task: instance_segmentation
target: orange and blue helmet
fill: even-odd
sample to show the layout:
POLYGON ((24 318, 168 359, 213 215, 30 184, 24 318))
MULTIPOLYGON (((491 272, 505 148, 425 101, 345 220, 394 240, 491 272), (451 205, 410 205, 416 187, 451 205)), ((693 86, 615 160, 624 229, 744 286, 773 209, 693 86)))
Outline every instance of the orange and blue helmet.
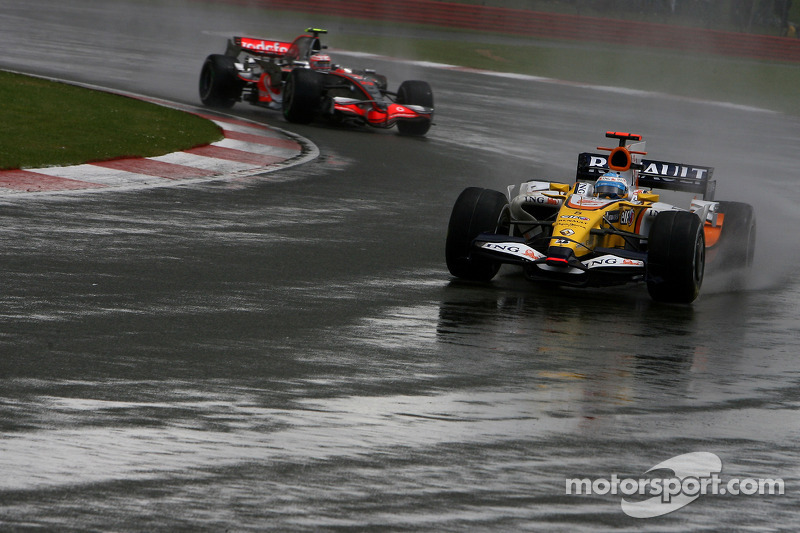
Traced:
POLYGON ((594 191, 597 197, 613 199, 623 199, 628 197, 628 185, 626 180, 622 177, 620 173, 612 171, 605 174, 596 180, 594 191))

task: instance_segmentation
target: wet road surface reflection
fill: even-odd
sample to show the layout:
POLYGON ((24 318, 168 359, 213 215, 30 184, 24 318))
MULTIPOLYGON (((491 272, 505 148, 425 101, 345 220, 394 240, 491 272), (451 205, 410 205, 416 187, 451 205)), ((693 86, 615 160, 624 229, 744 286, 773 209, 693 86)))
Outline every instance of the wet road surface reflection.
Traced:
MULTIPOLYGON (((797 290, 759 294, 747 292, 705 295, 695 306, 658 306, 644 292, 550 290, 529 285, 511 270, 490 286, 457 283, 431 268, 333 284, 325 291, 288 287, 227 312, 214 313, 193 333, 174 327, 189 316, 210 312, 165 290, 159 313, 82 307, 73 301, 71 313, 52 311, 29 314, 26 326, 19 323, 22 313, 4 317, 4 351, 35 331, 71 330, 72 345, 48 345, 4 360, 3 438, 0 442, 0 463, 5 509, 22 524, 26 519, 52 525, 79 507, 82 528, 126 522, 133 529, 183 522, 204 529, 267 523, 277 528, 376 527, 449 530, 477 527, 523 528, 534 524, 557 530, 593 530, 598 524, 635 529, 641 525, 621 514, 615 498, 564 496, 565 477, 640 474, 660 458, 689 449, 711 450, 727 459, 726 471, 785 477, 798 427, 787 423, 797 410, 798 391, 792 346, 797 332, 784 318, 797 315, 797 290), (274 312, 277 298, 288 316, 308 311, 315 318, 300 328, 256 331, 255 325, 274 312), (109 320, 116 325, 109 341, 98 343, 97 325, 109 320), (140 342, 158 326, 168 330, 158 342, 140 342), (136 508, 141 518, 128 523, 136 508)), ((719 497, 662 519, 661 525, 679 529, 737 509, 739 500, 719 497)), ((789 519, 786 499, 758 500, 758 508, 789 519)))

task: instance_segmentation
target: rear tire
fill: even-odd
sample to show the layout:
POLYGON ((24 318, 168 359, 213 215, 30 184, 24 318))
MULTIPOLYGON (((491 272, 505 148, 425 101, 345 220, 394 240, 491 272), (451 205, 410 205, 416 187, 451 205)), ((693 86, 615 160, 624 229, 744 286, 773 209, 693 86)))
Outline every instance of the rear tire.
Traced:
POLYGON ((367 76, 373 80, 376 85, 381 93, 385 93, 388 87, 388 81, 386 76, 381 74, 374 73, 367 76))
POLYGON ((288 77, 285 86, 282 107, 283 115, 289 122, 308 125, 320 111, 320 106, 324 89, 324 85, 322 75, 310 69, 294 69, 288 77))
POLYGON ((231 108, 240 98, 244 83, 238 76, 238 72, 235 66, 235 58, 223 55, 215 54, 207 57, 202 68, 199 81, 199 88, 200 98, 204 105, 211 107, 226 109, 231 108))
MULTIPOLYGON (((417 105, 430 108, 433 108, 433 96, 431 87, 427 82, 417 80, 403 81, 398 89, 396 103, 402 105, 417 105)), ((397 124, 398 131, 401 135, 418 136, 423 136, 429 131, 432 121, 430 118, 425 120, 399 120, 397 124)))
POLYGON ((447 266, 451 274, 459 278, 475 281, 489 281, 496 275, 500 267, 500 263, 472 253, 472 242, 480 233, 500 233, 508 231, 508 201, 502 193, 493 190, 471 187, 464 190, 455 202, 448 225, 445 254, 447 266))
POLYGON ((661 302, 690 303, 696 299, 703 281, 705 258, 705 242, 702 222, 696 214, 686 211, 664 211, 657 216, 650 230, 648 239, 647 282, 648 292, 653 299, 661 302))

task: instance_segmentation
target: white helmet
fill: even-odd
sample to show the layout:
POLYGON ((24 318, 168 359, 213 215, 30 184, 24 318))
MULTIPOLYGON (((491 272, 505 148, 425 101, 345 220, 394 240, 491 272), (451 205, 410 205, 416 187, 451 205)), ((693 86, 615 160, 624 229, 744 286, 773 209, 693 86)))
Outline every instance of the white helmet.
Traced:
POLYGON ((325 54, 315 54, 309 57, 309 64, 311 69, 320 71, 327 72, 331 70, 331 59, 329 55, 325 54))

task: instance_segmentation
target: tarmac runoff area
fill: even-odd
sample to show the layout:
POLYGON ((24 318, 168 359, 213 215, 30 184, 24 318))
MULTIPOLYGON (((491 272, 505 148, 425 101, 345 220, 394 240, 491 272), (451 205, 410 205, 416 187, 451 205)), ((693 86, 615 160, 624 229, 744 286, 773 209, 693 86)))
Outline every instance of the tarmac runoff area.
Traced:
POLYGON ((185 106, 161 100, 123 93, 118 93, 192 113, 212 121, 222 128, 225 138, 218 142, 160 156, 116 159, 69 166, 0 171, 0 199, 46 193, 76 193, 147 188, 253 176, 271 172, 311 160, 318 156, 318 149, 312 142, 300 136, 275 128, 207 110, 185 106))

